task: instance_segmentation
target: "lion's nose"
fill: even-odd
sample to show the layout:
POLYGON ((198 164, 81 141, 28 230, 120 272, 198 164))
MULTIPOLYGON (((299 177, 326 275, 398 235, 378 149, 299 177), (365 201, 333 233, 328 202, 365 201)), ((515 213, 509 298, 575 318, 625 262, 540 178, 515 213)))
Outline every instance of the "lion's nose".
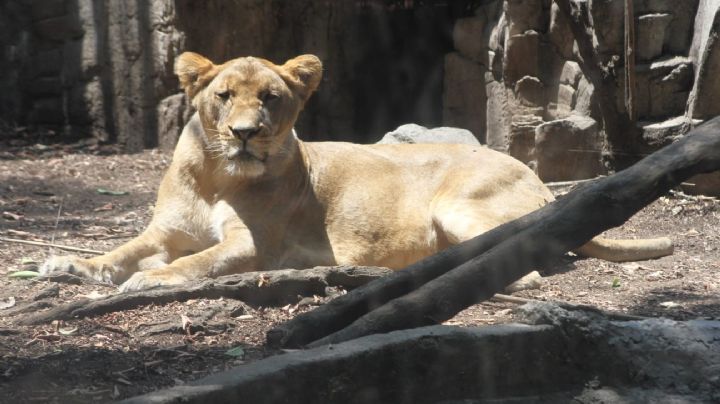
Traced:
POLYGON ((243 140, 247 140, 260 132, 261 128, 260 126, 229 126, 229 128, 233 134, 235 136, 243 140))

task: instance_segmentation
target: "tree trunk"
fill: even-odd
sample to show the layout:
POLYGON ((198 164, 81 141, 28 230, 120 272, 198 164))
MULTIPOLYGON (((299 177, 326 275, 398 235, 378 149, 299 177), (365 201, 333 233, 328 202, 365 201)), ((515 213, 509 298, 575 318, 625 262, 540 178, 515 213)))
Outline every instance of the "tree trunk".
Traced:
POLYGON ((622 111, 618 109, 617 95, 618 83, 614 73, 608 67, 604 65, 594 45, 593 34, 593 28, 590 24, 586 5, 581 5, 571 0, 555 0, 561 12, 565 15, 577 44, 581 59, 579 64, 583 73, 593 85, 596 97, 595 98, 602 116, 604 130, 607 138, 609 153, 608 158, 612 166, 617 169, 622 169, 632 164, 639 154, 643 152, 641 131, 637 127, 626 111, 622 111))

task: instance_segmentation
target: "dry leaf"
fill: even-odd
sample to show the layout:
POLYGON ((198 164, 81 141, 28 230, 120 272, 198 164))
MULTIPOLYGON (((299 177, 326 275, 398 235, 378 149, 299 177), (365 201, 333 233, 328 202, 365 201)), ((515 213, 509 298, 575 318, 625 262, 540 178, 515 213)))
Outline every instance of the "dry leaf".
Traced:
POLYGON ((79 294, 78 297, 87 298, 93 300, 95 300, 104 297, 108 295, 99 292, 96 290, 94 290, 87 294, 79 294))
POLYGON ((115 206, 111 203, 106 203, 106 204, 94 209, 95 212, 105 211, 109 211, 113 209, 114 207, 115 206))
POLYGON ((9 297, 3 301, 0 301, 0 310, 7 309, 12 307, 15 306, 16 302, 15 298, 12 296, 9 297))
POLYGON ((268 285, 269 283, 269 278, 267 275, 263 274, 262 273, 259 277, 258 282, 258 287, 262 287, 268 285))
POLYGON ((192 321, 185 314, 181 314, 181 326, 184 331, 189 335, 190 333, 190 326, 192 325, 192 321))
POLYGON ((22 215, 7 211, 3 211, 2 213, 2 217, 8 220, 14 220, 18 221, 23 219, 25 217, 22 215))
POLYGON ((72 327, 74 328, 67 327, 65 328, 60 328, 57 330, 59 334, 64 335, 70 335, 75 333, 78 329, 78 327, 72 327))

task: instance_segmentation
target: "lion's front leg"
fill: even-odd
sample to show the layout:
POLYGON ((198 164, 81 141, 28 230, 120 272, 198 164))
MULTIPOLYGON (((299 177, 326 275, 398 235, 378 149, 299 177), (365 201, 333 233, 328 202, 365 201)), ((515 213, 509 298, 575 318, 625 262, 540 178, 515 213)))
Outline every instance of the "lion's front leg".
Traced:
POLYGON ((146 270, 136 273, 120 286, 121 291, 130 291, 150 288, 158 286, 174 285, 181 284, 187 281, 208 276, 216 276, 231 273, 256 270, 256 259, 255 250, 251 242, 246 242, 230 239, 198 253, 180 258, 162 268, 146 270))
POLYGON ((87 259, 75 256, 54 256, 48 259, 40 268, 40 274, 48 274, 54 272, 67 272, 83 276, 104 282, 111 282, 117 284, 122 283, 134 273, 150 266, 160 266, 170 261, 171 257, 170 244, 166 234, 149 228, 139 236, 110 252, 100 256, 87 259))

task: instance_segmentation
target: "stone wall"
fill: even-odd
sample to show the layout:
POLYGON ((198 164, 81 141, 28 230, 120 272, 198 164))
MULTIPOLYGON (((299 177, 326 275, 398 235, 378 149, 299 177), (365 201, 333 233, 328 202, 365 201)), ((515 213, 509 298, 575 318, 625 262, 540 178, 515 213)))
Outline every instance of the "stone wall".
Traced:
MULTIPOLYGON (((470 129, 491 147, 507 152, 533 166, 543 180, 565 180, 591 177, 604 172, 601 157, 605 144, 601 117, 593 101, 594 89, 580 69, 577 47, 567 23, 552 0, 490 0, 482 3, 471 17, 461 19, 456 23, 453 34, 455 51, 445 57, 444 123, 470 129)), ((637 77, 636 104, 639 121, 646 143, 654 149, 666 144, 696 124, 720 113, 720 82, 716 78, 720 71, 720 62, 718 37, 720 25, 720 0, 634 0, 637 47, 636 72, 637 77)), ((623 0, 588 0, 580 3, 589 10, 599 53, 605 63, 611 63, 622 87, 624 16, 623 0)), ((617 103, 620 110, 625 109, 622 89, 617 103)))
MULTIPOLYGON (((568 25, 552 0, 366 0, 358 1, 172 0, 138 1, 68 0, 7 0, 0 3, 0 72, 0 119, 25 126, 51 128, 67 141, 87 136, 120 144, 130 151, 156 146, 171 150, 191 110, 177 86, 171 67, 176 56, 184 50, 198 51, 219 62, 241 55, 258 55, 280 63, 301 53, 316 53, 325 63, 325 78, 297 125, 303 139, 373 142, 392 129, 409 121, 426 126, 457 126, 471 130, 478 139, 531 165, 545 181, 584 178, 605 172, 601 156, 607 151, 602 118, 594 101, 594 89, 582 71, 576 46, 568 25)), ((720 0, 635 0, 636 60, 638 124, 650 149, 665 145, 701 121, 720 114, 720 81, 715 78, 720 72, 720 0)), ((623 87, 623 0, 581 0, 590 15, 599 54, 623 87)), ((616 105, 623 110, 622 88, 616 105)))
POLYGON ((380 138, 384 132, 408 121, 436 127, 442 123, 443 55, 452 49, 451 33, 453 20, 466 11, 470 2, 365 0, 337 2, 322 0, 267 1, 263 0, 168 0, 146 1, 65 0, 8 0, 0 3, 0 44, 6 56, 0 63, 4 75, 0 79, 0 119, 26 125, 51 128, 70 140, 88 136, 121 144, 130 151, 158 145, 171 149, 190 111, 171 70, 175 57, 185 49, 199 52, 218 62, 244 55, 261 56, 279 63, 304 52, 318 54, 325 64, 325 76, 318 94, 312 98, 297 127, 305 139, 337 139, 369 142, 380 138))

